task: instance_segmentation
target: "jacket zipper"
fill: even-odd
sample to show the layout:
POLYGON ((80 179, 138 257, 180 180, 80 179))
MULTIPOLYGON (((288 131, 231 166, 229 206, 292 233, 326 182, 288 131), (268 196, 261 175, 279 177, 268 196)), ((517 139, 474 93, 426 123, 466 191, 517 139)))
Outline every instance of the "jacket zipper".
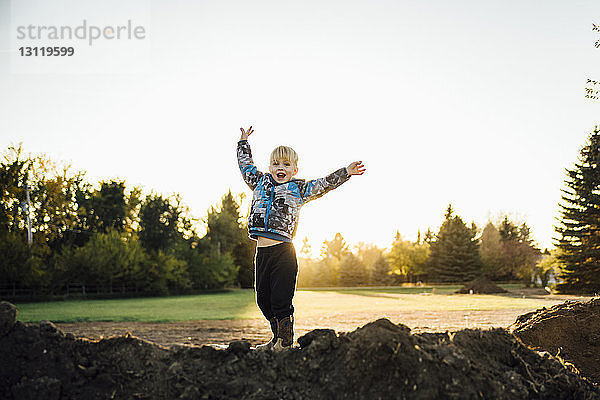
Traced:
POLYGON ((265 227, 265 231, 268 231, 267 222, 268 224, 268 219, 270 215, 272 202, 273 202, 274 191, 274 187, 271 188, 271 193, 270 197, 269 202, 267 205, 267 209, 266 211, 264 227, 265 227))

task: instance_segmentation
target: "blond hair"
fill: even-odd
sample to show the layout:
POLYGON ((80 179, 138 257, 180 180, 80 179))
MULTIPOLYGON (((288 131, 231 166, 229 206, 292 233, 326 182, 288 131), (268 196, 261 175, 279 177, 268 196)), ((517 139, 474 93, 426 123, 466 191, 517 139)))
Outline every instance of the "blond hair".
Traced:
POLYGON ((290 147, 286 146, 277 146, 272 152, 270 157, 269 164, 272 164, 274 160, 283 161, 288 161, 297 167, 298 161, 298 156, 296 152, 290 147))

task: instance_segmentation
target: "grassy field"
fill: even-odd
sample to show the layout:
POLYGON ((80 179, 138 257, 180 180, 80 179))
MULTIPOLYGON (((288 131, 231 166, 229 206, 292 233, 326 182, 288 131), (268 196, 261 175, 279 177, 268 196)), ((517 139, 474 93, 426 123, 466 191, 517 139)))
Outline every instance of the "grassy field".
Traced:
MULTIPOLYGON (((242 319, 263 318, 256 304, 253 290, 231 290, 226 292, 184 296, 149 298, 100 300, 72 300, 66 301, 16 304, 19 311, 18 320, 25 322, 37 322, 44 320, 59 322, 116 321, 159 322, 211 319, 242 319)), ((525 298, 502 295, 461 295, 451 294, 461 286, 440 286, 434 287, 362 288, 322 289, 298 290, 294 301, 297 316, 302 318, 321 315, 368 311, 384 312, 389 311, 420 311, 526 309, 534 309, 551 305, 550 301, 542 298, 525 298)), ((506 288, 515 288, 515 285, 502 285, 506 288)))

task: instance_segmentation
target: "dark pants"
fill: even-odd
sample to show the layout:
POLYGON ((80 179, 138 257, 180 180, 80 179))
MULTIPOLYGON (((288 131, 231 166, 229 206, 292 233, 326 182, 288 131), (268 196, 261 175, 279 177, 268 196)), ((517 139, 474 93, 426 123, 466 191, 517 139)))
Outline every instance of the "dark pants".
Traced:
POLYGON ((257 304, 265 317, 270 320, 274 317, 280 320, 293 314, 294 309, 292 304, 292 300, 294 295, 298 270, 298 265, 295 250, 292 243, 284 242, 283 243, 271 246, 263 247, 257 247, 255 262, 256 270, 256 298, 257 304))

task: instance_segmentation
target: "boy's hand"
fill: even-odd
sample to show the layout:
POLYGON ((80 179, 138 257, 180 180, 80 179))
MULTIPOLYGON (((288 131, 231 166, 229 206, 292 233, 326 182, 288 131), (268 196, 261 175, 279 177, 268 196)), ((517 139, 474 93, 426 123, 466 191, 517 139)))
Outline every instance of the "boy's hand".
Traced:
POLYGON ((363 165, 362 161, 355 161, 350 164, 346 169, 348 174, 351 175, 362 175, 366 170, 365 166, 363 165))
POLYGON ((240 140, 247 140, 247 139, 253 132, 252 126, 250 126, 246 131, 242 128, 240 128, 240 129, 242 133, 240 140))

